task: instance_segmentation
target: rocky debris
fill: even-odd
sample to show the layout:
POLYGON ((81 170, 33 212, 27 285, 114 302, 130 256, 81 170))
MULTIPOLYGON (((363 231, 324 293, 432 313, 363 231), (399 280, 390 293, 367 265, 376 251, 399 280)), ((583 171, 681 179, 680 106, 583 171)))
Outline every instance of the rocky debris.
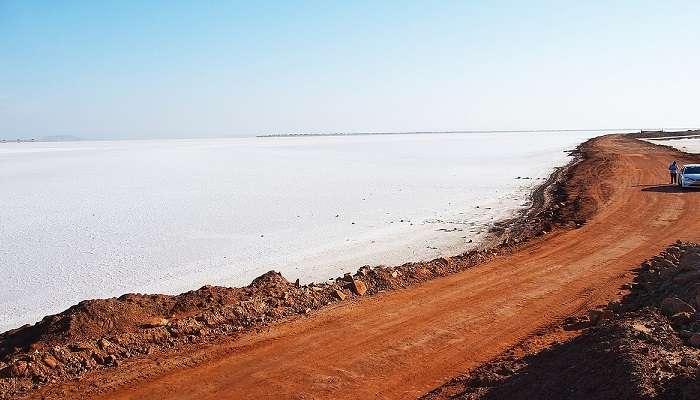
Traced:
POLYGON ((25 361, 19 360, 4 368, 0 372, 1 376, 12 378, 17 378, 26 376, 29 368, 29 364, 25 361))
POLYGON ((458 272, 497 256, 496 250, 472 250, 457 257, 436 259, 428 262, 409 263, 396 267, 379 266, 375 267, 364 266, 354 274, 349 273, 330 282, 304 285, 289 282, 278 272, 271 271, 257 278, 248 287, 234 288, 207 286, 175 296, 159 295, 127 294, 116 298, 84 301, 59 314, 48 316, 34 326, 26 326, 0 334, 0 399, 11 398, 30 391, 48 382, 78 378, 90 370, 115 367, 124 360, 148 355, 155 351, 169 351, 188 344, 211 341, 220 336, 240 334, 297 315, 305 315, 330 303, 411 286, 436 277, 458 272))
POLYGON ((567 318, 563 323, 566 330, 581 329, 581 335, 524 357, 512 349, 493 360, 464 375, 457 377, 426 395, 423 399, 519 399, 528 400, 536 398, 559 399, 678 399, 683 400, 700 399, 700 313, 695 312, 700 305, 700 278, 684 279, 689 274, 700 270, 700 244, 677 242, 659 255, 642 263, 632 284, 625 286, 630 292, 619 301, 588 311, 587 316, 567 318))

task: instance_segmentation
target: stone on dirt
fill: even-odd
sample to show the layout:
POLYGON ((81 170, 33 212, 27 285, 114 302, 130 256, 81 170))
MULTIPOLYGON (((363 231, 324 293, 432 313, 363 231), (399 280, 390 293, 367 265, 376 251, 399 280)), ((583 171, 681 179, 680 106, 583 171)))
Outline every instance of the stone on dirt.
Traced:
POLYGON ((673 278, 673 282, 676 283, 685 283, 693 281, 700 280, 700 271, 692 271, 688 272, 684 272, 677 275, 673 278))
POLYGON ((112 344, 107 339, 103 338, 99 340, 98 341, 98 347, 103 351, 109 348, 112 344))
POLYGON ((667 297, 662 301, 661 305, 661 309, 664 314, 671 316, 677 314, 686 312, 691 314, 695 313, 695 309, 690 305, 684 301, 676 297, 667 297))
POLYGON ((8 370, 6 374, 10 377, 22 377, 26 375, 28 371, 28 363, 24 361, 18 361, 6 369, 8 370))
POLYGON ((695 333, 691 335, 689 339, 689 344, 694 347, 696 348, 700 348, 700 333, 695 333))
POLYGON ((353 280, 351 285, 353 292, 354 292, 358 295, 363 296, 367 291, 367 287, 363 281, 359 280, 353 280))
POLYGON ((44 364, 46 364, 49 368, 53 369, 54 367, 55 369, 58 364, 58 362, 53 356, 49 355, 45 355, 42 360, 44 364))
POLYGON ((347 296, 343 291, 336 289, 334 292, 334 294, 338 299, 342 301, 343 300, 346 298, 347 298, 347 296))
POLYGON ((605 309, 606 310, 595 309, 588 311, 588 315, 591 323, 595 325, 603 321, 613 319, 614 315, 612 311, 605 309))
MULTIPOLYGON (((667 267, 669 268, 662 269, 660 270, 659 275, 662 280, 668 280, 674 277, 679 271, 680 270, 676 267, 667 267)), ((654 266, 659 267, 659 263, 654 266)))
POLYGON ((671 321, 676 324, 680 325, 684 325, 692 321, 694 315, 688 312, 683 312, 674 315, 671 317, 671 321))
POLYGON ((698 365, 698 360, 692 357, 686 356, 681 359, 680 364, 684 366, 695 367, 699 366, 698 365))

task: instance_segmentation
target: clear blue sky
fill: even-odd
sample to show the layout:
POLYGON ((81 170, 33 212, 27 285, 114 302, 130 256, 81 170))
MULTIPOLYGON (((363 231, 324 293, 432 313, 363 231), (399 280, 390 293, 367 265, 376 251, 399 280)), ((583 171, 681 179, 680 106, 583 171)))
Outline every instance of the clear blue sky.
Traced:
POLYGON ((512 1, 457 1, 453 2, 403 1, 232 2, 228 1, 0 1, 0 138, 72 135, 88 138, 188 137, 243 135, 277 132, 304 132, 621 127, 700 127, 698 107, 700 53, 700 1, 512 1))

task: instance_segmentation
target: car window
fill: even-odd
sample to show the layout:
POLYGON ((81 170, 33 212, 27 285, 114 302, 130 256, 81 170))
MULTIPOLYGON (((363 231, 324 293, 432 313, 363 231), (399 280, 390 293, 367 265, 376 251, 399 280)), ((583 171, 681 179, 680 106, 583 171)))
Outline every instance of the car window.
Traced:
POLYGON ((683 173, 686 174, 700 174, 700 166, 693 166, 691 167, 686 167, 683 169, 683 173))

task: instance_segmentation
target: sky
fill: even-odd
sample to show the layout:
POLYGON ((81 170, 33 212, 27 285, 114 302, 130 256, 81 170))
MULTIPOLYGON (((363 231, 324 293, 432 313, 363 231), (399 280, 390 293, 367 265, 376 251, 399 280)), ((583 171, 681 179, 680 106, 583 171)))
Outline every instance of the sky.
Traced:
POLYGON ((697 97, 700 93, 700 51, 700 2, 696 1, 353 1, 62 1, 0 0, 0 138, 21 138, 69 135, 92 139, 246 136, 260 134, 306 132, 314 133, 526 129, 651 128, 700 127, 697 97))

